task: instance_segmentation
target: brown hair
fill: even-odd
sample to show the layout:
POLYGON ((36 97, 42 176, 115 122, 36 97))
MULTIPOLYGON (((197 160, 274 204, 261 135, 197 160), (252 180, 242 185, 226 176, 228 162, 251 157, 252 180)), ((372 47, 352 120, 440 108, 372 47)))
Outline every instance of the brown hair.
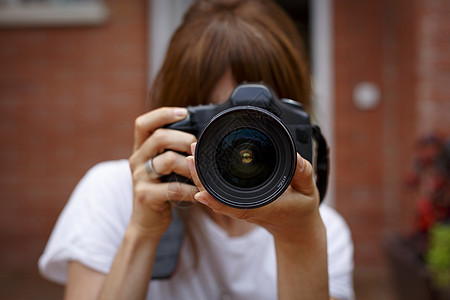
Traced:
POLYGON ((308 111, 310 107, 311 87, 308 67, 306 61, 303 42, 294 24, 287 14, 274 2, 267 0, 199 0, 192 5, 186 14, 181 25, 173 35, 163 64, 153 84, 150 94, 151 108, 162 106, 182 106, 204 104, 208 102, 208 97, 217 82, 229 67, 236 82, 264 82, 271 86, 280 98, 289 98, 301 102, 308 111))

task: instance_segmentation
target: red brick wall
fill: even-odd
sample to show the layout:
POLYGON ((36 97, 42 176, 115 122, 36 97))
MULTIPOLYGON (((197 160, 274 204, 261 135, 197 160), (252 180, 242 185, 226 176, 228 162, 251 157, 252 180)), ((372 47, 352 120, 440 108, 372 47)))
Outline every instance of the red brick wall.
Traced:
POLYGON ((450 19, 450 1, 442 0, 429 0, 427 1, 419 1, 417 5, 417 10, 421 17, 418 21, 417 42, 418 53, 417 54, 417 64, 418 84, 415 90, 417 101, 416 107, 418 114, 418 122, 416 127, 416 131, 422 133, 426 133, 430 131, 442 131, 449 134, 450 130, 450 19))
MULTIPOLYGON (((99 161, 128 157, 132 147, 133 119, 144 110, 147 91, 147 1, 115 1, 109 1, 111 12, 110 20, 105 25, 98 27, 15 29, 0 29, 0 138, 1 142, 0 197, 1 201, 0 218, 0 294, 2 299, 26 298, 28 292, 35 299, 40 297, 39 291, 46 283, 35 283, 27 285, 28 279, 37 278, 37 262, 56 219, 76 183, 88 168, 99 161)), ((47 291, 41 297, 49 300, 47 291)))
POLYGON ((338 207, 346 217, 352 228, 354 238, 358 243, 357 262, 363 264, 378 263, 377 249, 372 247, 373 241, 378 239, 380 234, 379 228, 383 227, 382 182, 383 169, 382 158, 382 150, 383 146, 382 133, 383 129, 382 114, 385 100, 382 96, 380 105, 372 110, 364 111, 355 107, 352 94, 354 86, 360 82, 367 81, 374 83, 381 88, 383 83, 382 70, 382 3, 378 1, 339 1, 335 3, 336 8, 335 27, 335 81, 336 121, 335 126, 336 138, 336 194, 338 207))
POLYGON ((448 38, 450 31, 450 2, 442 0, 425 0, 371 1, 341 0, 334 2, 334 40, 336 121, 335 126, 336 138, 336 207, 345 217, 351 227, 355 244, 355 261, 356 265, 355 280, 357 296, 361 299, 391 299, 392 295, 383 245, 386 236, 395 232, 405 233, 413 229, 415 197, 403 187, 405 176, 411 165, 415 142, 420 135, 437 130, 450 134, 450 90, 446 87, 450 81, 450 42, 448 38), (381 89, 381 103, 371 111, 358 110, 353 103, 352 94, 354 86, 363 81, 373 82, 381 89))

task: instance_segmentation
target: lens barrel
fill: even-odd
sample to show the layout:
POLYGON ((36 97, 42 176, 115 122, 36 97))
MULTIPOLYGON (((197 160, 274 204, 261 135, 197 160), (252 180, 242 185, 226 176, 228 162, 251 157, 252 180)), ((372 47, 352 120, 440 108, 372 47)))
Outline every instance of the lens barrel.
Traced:
POLYGON ((285 125, 276 115, 260 107, 246 106, 237 106, 225 110, 218 114, 207 124, 198 140, 195 156, 196 168, 200 180, 205 188, 215 199, 227 205, 238 208, 256 208, 270 203, 279 197, 289 185, 295 172, 296 162, 296 150, 294 141, 285 125))

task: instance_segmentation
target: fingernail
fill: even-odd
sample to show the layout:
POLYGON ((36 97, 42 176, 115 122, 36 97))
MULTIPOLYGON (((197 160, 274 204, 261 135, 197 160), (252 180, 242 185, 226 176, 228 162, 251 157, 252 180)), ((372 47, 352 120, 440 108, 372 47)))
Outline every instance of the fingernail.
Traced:
POLYGON ((194 163, 194 159, 193 156, 188 156, 186 159, 187 164, 190 171, 193 171, 195 167, 194 163))
POLYGON ((194 197, 195 200, 205 205, 207 205, 207 201, 203 198, 201 196, 201 192, 199 192, 195 194, 194 197))
POLYGON ((190 145, 191 149, 191 154, 194 155, 195 155, 196 142, 195 142, 190 145))
POLYGON ((175 108, 173 111, 174 115, 178 118, 182 118, 186 117, 187 113, 187 109, 185 108, 175 108))
POLYGON ((303 171, 305 167, 305 163, 304 160, 298 152, 297 154, 297 158, 300 162, 299 169, 299 171, 303 171))

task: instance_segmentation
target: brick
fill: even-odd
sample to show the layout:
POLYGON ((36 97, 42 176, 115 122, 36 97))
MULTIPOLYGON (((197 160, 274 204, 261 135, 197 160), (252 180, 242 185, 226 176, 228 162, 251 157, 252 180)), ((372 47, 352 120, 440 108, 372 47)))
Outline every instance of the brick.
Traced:
POLYGON ((102 160, 129 157, 132 146, 133 118, 143 112, 147 95, 146 87, 147 45, 146 1, 110 1, 113 17, 105 26, 88 28, 2 29, 0 36, 0 110, 0 138, 2 142, 0 152, 2 167, 0 174, 0 197, 2 204, 0 215, 1 232, 0 237, 2 267, 22 274, 36 272, 36 263, 59 213, 63 207, 76 183, 90 166, 102 160))

